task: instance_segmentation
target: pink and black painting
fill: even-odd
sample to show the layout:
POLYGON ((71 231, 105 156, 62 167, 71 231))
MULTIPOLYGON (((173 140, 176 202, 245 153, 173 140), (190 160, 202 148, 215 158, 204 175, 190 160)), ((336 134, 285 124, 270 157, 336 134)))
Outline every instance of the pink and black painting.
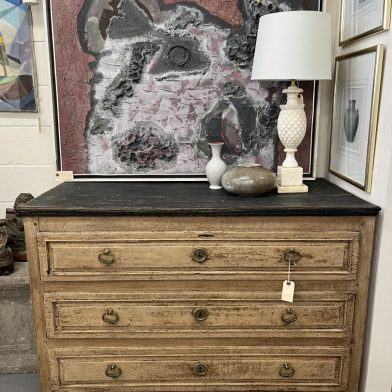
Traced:
MULTIPOLYGON (((282 157, 276 127, 279 108, 286 98, 280 93, 285 84, 281 82, 261 83, 250 79, 259 18, 266 13, 296 10, 319 10, 320 0, 50 0, 51 9, 58 110, 61 170, 71 170, 77 175, 178 176, 202 176, 210 155, 209 142, 221 141, 225 143, 222 154, 227 164, 246 163, 259 163, 268 168, 276 169, 282 157)), ((299 150, 298 161, 307 173, 311 172, 314 98, 314 83, 303 82, 304 96, 309 124, 306 137, 299 150)))

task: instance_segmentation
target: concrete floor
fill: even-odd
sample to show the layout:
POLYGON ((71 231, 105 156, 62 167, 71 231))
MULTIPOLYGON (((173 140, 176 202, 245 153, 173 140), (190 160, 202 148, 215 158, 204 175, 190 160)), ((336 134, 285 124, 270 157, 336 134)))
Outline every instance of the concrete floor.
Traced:
POLYGON ((29 374, 12 374, 0 375, 0 392, 39 392, 39 387, 38 374, 34 373, 29 374))

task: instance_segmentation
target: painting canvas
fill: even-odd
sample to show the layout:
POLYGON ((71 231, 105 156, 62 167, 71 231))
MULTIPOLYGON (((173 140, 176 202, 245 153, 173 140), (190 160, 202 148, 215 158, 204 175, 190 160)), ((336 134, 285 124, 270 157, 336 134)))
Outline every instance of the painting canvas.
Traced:
POLYGON ((378 46, 336 58, 334 108, 333 113, 331 143, 330 172, 367 191, 371 191, 372 172, 376 139, 382 64, 383 54, 383 45, 378 46))
POLYGON ((25 5, 19 0, 0 0, 0 111, 29 111, 33 112, 37 111, 37 103, 35 95, 33 68, 33 53, 31 37, 31 22, 29 7, 25 5))
MULTIPOLYGON (((319 10, 319 0, 66 0, 51 0, 50 5, 56 75, 61 170, 73 171, 75 175, 144 176, 202 176, 211 153, 207 142, 222 141, 226 144, 221 152, 227 164, 244 163, 258 163, 275 170, 283 155, 277 136, 276 126, 280 103, 284 103, 281 82, 269 82, 265 84, 250 80, 259 17, 268 13, 303 9, 319 10)), ((307 134, 298 154, 299 162, 308 174, 311 170, 314 82, 305 82, 300 85, 305 90, 304 95, 309 125, 307 134)))

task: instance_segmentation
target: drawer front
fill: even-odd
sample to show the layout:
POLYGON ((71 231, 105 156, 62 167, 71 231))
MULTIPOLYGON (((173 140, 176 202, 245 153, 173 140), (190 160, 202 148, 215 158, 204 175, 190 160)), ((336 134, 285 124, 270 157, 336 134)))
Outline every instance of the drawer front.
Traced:
POLYGON ((351 336, 354 302, 354 294, 320 293, 297 293, 294 304, 283 303, 280 299, 280 293, 228 292, 210 292, 206 293, 182 292, 180 299, 178 293, 134 293, 130 294, 118 293, 113 294, 103 293, 55 293, 45 294, 45 311, 48 336, 54 338, 74 337, 79 338, 92 337, 96 338, 145 337, 268 337, 317 338, 322 337, 347 338, 351 336))
POLYGON ((216 391, 263 390, 298 391, 314 391, 317 384, 317 391, 343 391, 347 383, 349 351, 341 348, 322 348, 312 349, 288 347, 220 348, 203 347, 196 349, 187 347, 174 349, 161 348, 157 349, 143 349, 135 348, 127 351, 123 349, 64 349, 50 350, 52 382, 55 390, 110 391, 128 387, 138 391, 203 391, 207 390, 216 391))
POLYGON ((351 279, 355 277, 358 254, 358 239, 355 233, 328 235, 332 238, 324 238, 309 234, 299 238, 299 234, 280 235, 287 238, 270 238, 264 233, 250 233, 247 240, 242 233, 231 233, 231 238, 219 239, 217 234, 208 239, 200 237, 201 233, 187 233, 188 238, 173 240, 174 234, 160 233, 161 238, 150 238, 152 233, 105 234, 98 235, 83 234, 40 233, 39 238, 39 252, 42 279, 47 280, 72 278, 87 279, 104 279, 108 276, 119 279, 189 279, 189 277, 200 279, 211 277, 248 278, 255 279, 260 277, 286 273, 289 261, 296 276, 314 274, 324 275, 333 274, 334 278, 351 279))

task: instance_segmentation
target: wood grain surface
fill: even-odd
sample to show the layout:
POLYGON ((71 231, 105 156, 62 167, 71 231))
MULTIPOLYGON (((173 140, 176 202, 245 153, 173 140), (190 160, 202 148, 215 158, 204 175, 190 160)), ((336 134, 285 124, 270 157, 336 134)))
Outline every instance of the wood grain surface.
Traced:
POLYGON ((250 216, 202 215, 199 210, 194 216, 143 215, 126 213, 122 216, 93 214, 69 215, 66 207, 58 216, 40 216, 39 208, 25 220, 42 392, 203 392, 240 392, 251 391, 286 392, 358 392, 366 314, 368 284, 375 219, 376 207, 365 204, 366 216, 357 216, 358 210, 347 210, 343 216, 250 216), (291 270, 296 289, 293 303, 281 302, 282 281, 288 277, 285 253, 294 250, 301 256, 291 270), (202 264, 194 260, 193 253, 196 248, 206 249, 208 257, 202 264), (107 265, 99 260, 105 249, 109 249, 114 261, 107 265), (199 362, 208 369, 203 375, 195 374, 194 367, 199 362), (207 316, 202 320, 196 320, 194 312, 202 308, 207 316))
POLYGON ((45 315, 48 335, 52 338, 146 338, 151 337, 170 338, 187 337, 193 334, 207 338, 212 337, 288 337, 294 340, 299 338, 324 337, 347 339, 351 334, 355 295, 351 294, 324 292, 297 292, 295 304, 281 302, 279 293, 263 292, 215 292, 183 291, 180 299, 177 292, 131 293, 71 293, 63 292, 45 294, 45 315), (207 314, 204 320, 195 319, 193 312, 201 308, 207 314), (295 316, 294 321, 290 321, 289 315, 295 316), (110 309, 113 316, 107 314, 110 309))
POLYGON ((147 350, 143 349, 124 350, 80 349, 59 349, 50 351, 52 368, 52 374, 59 374, 58 378, 52 380, 52 386, 61 391, 80 391, 84 390, 105 391, 116 391, 118 387, 123 387, 138 391, 215 391, 260 390, 260 385, 264 385, 262 391, 315 391, 315 383, 320 391, 341 391, 347 383, 349 364, 348 350, 343 348, 334 349, 322 347, 311 348, 291 347, 271 347, 257 348, 241 347, 211 348, 205 347, 193 348, 166 348, 162 350, 152 347, 147 350), (115 379, 111 379, 105 375, 107 367, 113 364, 121 370, 121 375, 115 379), (294 375, 285 379, 279 373, 285 363, 294 370, 294 375), (198 363, 205 365, 207 370, 205 375, 195 375, 193 366, 198 363))

